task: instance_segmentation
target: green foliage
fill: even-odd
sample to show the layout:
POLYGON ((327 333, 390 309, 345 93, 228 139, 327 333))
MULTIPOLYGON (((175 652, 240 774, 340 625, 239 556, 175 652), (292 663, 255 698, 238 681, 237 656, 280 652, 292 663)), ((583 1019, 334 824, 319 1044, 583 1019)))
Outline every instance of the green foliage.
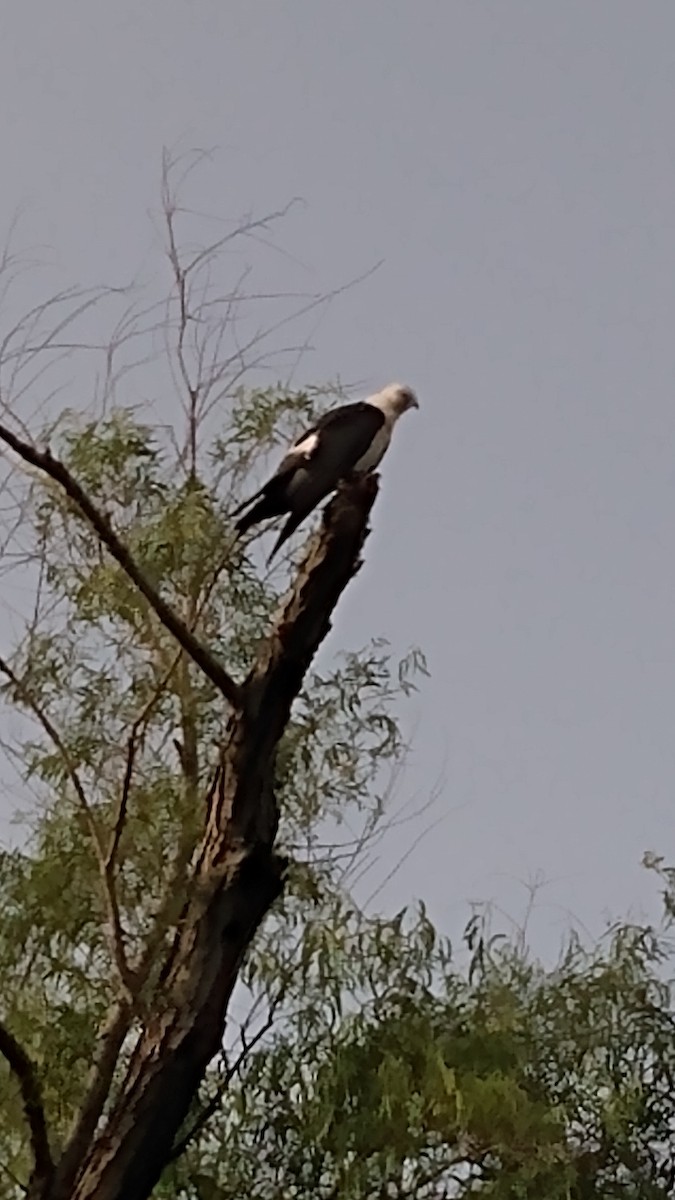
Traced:
MULTIPOLYGON (((65 1137, 84 1089, 98 1026, 114 997, 117 971, 111 941, 109 903, 100 873, 122 804, 127 812, 117 851, 116 888, 127 953, 133 959, 153 936, 160 951, 180 907, 186 862, 193 846, 223 731, 222 702, 210 684, 186 662, 152 612, 58 489, 33 479, 25 501, 25 519, 31 526, 37 602, 11 660, 15 679, 4 684, 4 701, 18 706, 32 724, 20 726, 14 751, 37 804, 25 850, 5 856, 0 877, 0 967, 3 977, 3 1014, 40 1067, 49 1122, 59 1139, 65 1137), (133 734, 131 786, 124 792, 133 734)), ((237 675, 247 669, 279 597, 239 549, 233 551, 228 494, 216 485, 220 472, 230 479, 261 450, 260 393, 237 398, 229 432, 204 460, 213 464, 202 479, 179 467, 169 447, 129 410, 112 411, 98 424, 66 412, 51 431, 52 444, 95 501, 108 512, 146 574, 237 675)), ((325 664, 308 680, 279 756, 278 786, 282 807, 281 842, 295 855, 287 896, 274 922, 277 955, 290 960, 307 893, 327 895, 336 889, 341 868, 316 850, 319 839, 329 837, 336 819, 369 829, 382 813, 376 787, 381 769, 400 760, 404 741, 389 704, 403 688, 386 646, 379 641, 363 653, 325 664)), ((1 1118, 9 1127, 5 1168, 20 1176, 26 1173, 25 1131, 12 1090, 1 1118)), ((263 414, 269 420, 289 407, 286 394, 267 392, 263 414)), ((249 978, 271 979, 271 966, 258 951, 248 964, 249 978)), ((310 399, 300 395, 289 409, 304 414, 310 399)), ((250 994, 253 1005, 266 995, 261 981, 250 994)))
POLYGON ((664 948, 641 932, 617 928, 604 944, 588 952, 572 939, 556 968, 546 970, 513 945, 483 942, 472 976, 453 968, 447 945, 438 941, 423 911, 414 917, 385 921, 343 911, 328 938, 314 929, 294 1015, 287 1014, 271 1045, 250 1055, 206 1141, 167 1181, 167 1196, 181 1184, 187 1197, 203 1194, 189 1183, 192 1169, 227 1198, 242 1194, 345 1197, 418 1196, 556 1197, 583 1200, 587 1197, 665 1197, 672 1194, 675 1049, 668 992, 657 971, 664 948))

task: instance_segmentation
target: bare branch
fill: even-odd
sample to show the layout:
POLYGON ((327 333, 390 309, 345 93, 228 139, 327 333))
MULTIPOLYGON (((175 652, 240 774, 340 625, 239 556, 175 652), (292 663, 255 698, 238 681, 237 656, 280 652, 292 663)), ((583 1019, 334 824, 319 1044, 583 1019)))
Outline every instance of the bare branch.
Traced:
POLYGON ((105 862, 106 871, 111 875, 115 874, 116 858, 125 822, 138 739, 137 727, 134 725, 127 744, 127 758, 122 789, 114 826, 111 835, 110 843, 105 862))
POLYGON ((51 1179, 54 1169, 49 1142, 45 1115, 40 1086, 35 1069, 29 1057, 18 1041, 2 1022, 0 1022, 0 1053, 6 1060, 19 1088, 25 1117, 29 1129, 34 1165, 32 1181, 47 1181, 51 1179))
POLYGON ((221 664, 208 648, 204 646, 144 575, 128 549, 115 532, 108 517, 97 508, 63 463, 53 457, 49 450, 41 451, 18 437, 6 426, 0 425, 0 438, 21 458, 57 483, 92 527, 104 545, 148 602, 163 625, 229 702, 236 708, 241 702, 240 690, 221 664))
MULTIPOLYGON (((277 618, 244 685, 248 717, 255 717, 272 694, 280 691, 288 697, 288 707, 299 691, 305 673, 314 655, 330 628, 330 615, 347 583, 360 567, 360 552, 367 534, 366 523, 379 488, 379 476, 372 474, 354 483, 342 484, 324 511, 322 528, 311 543, 292 590, 277 618)), ((274 715, 280 727, 267 731, 278 740, 289 711, 284 708, 274 715)))

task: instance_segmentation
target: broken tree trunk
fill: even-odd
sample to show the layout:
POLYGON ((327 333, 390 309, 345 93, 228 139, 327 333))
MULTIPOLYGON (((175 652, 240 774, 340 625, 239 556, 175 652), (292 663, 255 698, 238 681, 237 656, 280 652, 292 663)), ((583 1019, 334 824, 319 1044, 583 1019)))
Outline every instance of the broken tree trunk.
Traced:
POLYGON ((31 1200, 147 1200, 169 1158, 177 1135, 210 1062, 222 1045, 228 1003, 244 956, 259 925, 283 887, 284 862, 273 850, 279 816, 273 788, 276 750, 310 662, 330 627, 330 618, 344 588, 358 570, 370 512, 377 493, 377 478, 371 476, 341 489, 325 510, 322 529, 312 542, 295 581, 230 712, 218 768, 208 797, 203 835, 192 862, 187 900, 156 986, 139 1002, 132 1027, 140 1029, 126 1072, 110 1108, 108 1093, 126 1032, 131 1027, 130 1012, 121 1002, 100 1042, 100 1054, 80 1117, 49 1181, 36 1175, 29 1192, 31 1200))

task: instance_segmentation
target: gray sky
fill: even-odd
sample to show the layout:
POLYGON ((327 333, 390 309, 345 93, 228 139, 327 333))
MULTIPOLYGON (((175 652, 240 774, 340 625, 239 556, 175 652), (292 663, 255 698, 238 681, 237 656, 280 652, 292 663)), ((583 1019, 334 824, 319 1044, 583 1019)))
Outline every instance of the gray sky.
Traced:
POLYGON ((113 283, 152 262, 158 244, 148 212, 157 208, 161 146, 216 147, 216 156, 196 179, 196 206, 229 217, 302 198, 275 237, 289 257, 266 258, 275 285, 323 292, 385 260, 378 272, 336 301, 316 327, 297 382, 340 377, 371 388, 398 377, 416 386, 423 406, 401 424, 386 466, 366 567, 344 601, 331 644, 335 649, 385 632, 399 650, 420 641, 433 671, 410 715, 419 724, 405 788, 424 795, 443 771, 442 823, 402 868, 389 896, 424 895, 437 919, 456 932, 469 898, 494 898, 515 916, 525 904, 521 881, 540 873, 550 882, 539 897, 535 932, 557 940, 572 914, 598 932, 606 913, 657 912, 655 883, 638 865, 648 847, 675 861, 675 403, 675 138, 675 7, 662 2, 501 0, 379 0, 368 5, 234 0, 58 0, 6 6, 0 21, 0 230, 24 203, 20 240, 39 243, 70 280, 113 283))

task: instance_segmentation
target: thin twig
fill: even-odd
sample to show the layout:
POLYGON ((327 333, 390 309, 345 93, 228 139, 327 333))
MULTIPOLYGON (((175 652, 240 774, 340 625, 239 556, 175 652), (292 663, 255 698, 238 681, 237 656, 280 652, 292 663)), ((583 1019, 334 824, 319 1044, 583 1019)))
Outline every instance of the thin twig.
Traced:
POLYGON ((81 807, 90 835, 99 867, 111 930, 111 948, 121 983, 130 1002, 135 990, 133 976, 129 969, 124 948, 124 937, 114 881, 107 869, 100 832, 77 770, 67 748, 54 724, 26 683, 19 678, 4 658, 0 656, 0 670, 9 680, 22 703, 30 710, 41 725, 59 753, 81 807))
POLYGON ((29 1130, 34 1163, 34 1173, 33 1178, 47 1181, 52 1178, 54 1167, 49 1142, 45 1115, 40 1086, 34 1066, 22 1046, 4 1024, 0 1021, 0 1050, 17 1082, 22 1100, 24 1113, 29 1130))
POLYGON ((114 875, 117 854, 125 822, 137 748, 141 731, 151 717, 154 708, 171 678, 181 658, 182 651, 179 651, 150 697, 143 709, 132 725, 127 744, 127 757, 123 784, 115 820, 105 861, 106 871, 110 876, 114 875))
POLYGON ((267 1018, 251 1039, 247 1040, 242 1032, 242 1048, 234 1063, 226 1071, 214 1094, 199 1114, 188 1131, 173 1148, 167 1162, 172 1162, 182 1155, 194 1139, 199 1135, 216 1112, 231 1081, 241 1068, 247 1056, 273 1026, 277 1008, 283 998, 281 994, 270 1007, 267 1018))
POLYGON ((115 869, 117 852, 125 823, 137 744, 137 728, 134 723, 127 745, 127 758, 123 785, 115 821, 105 862, 106 872, 113 876, 115 869))
POLYGON ((28 1193, 28 1188, 14 1173, 4 1162, 0 1161, 0 1171, 3 1172, 13 1185, 17 1188, 25 1195, 28 1193))
POLYGON ((175 351, 181 377, 189 398, 188 416, 188 453, 190 469, 190 477, 193 481, 196 477, 197 441, 197 404, 199 396, 199 382, 192 383, 185 353, 185 338, 189 319, 188 302, 187 274, 182 265, 176 240, 174 223, 175 209, 171 203, 169 195, 165 193, 164 208, 168 239, 168 257, 173 271, 179 306, 179 323, 175 351))
POLYGON ((84 517, 128 577, 145 597, 161 622, 204 673, 233 706, 239 706, 241 699, 239 688, 211 651, 198 640, 185 623, 161 596, 145 576, 128 549, 115 532, 108 517, 97 508, 64 464, 53 457, 49 449, 41 451, 19 438, 7 427, 0 425, 0 438, 21 458, 59 484, 69 498, 84 517))

